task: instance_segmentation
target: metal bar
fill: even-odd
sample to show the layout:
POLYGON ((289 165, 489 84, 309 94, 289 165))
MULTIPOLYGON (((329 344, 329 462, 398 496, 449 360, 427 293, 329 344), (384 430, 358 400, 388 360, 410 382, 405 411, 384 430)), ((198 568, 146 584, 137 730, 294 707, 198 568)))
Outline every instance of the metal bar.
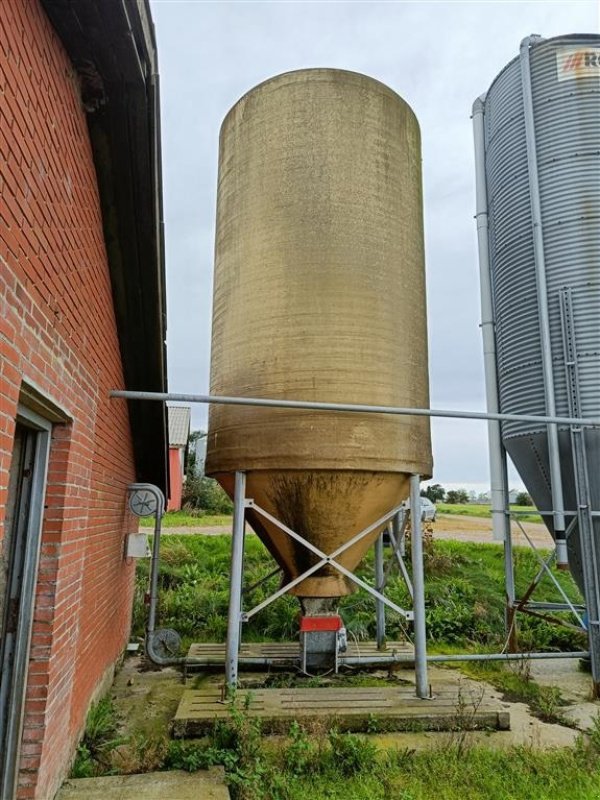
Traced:
MULTIPOLYGON (((382 594, 385 586, 384 564, 383 551, 383 533, 380 533, 375 542, 375 585, 377 590, 382 594)), ((385 606, 378 597, 376 600, 376 634, 377 648, 382 650, 385 646, 386 635, 385 616, 385 606)))
POLYGON ((259 580, 250 586, 244 587, 242 591, 242 595, 249 594, 273 577, 281 573, 283 571, 279 566, 259 580))
MULTIPOLYGON (((469 661, 516 661, 554 659, 571 659, 575 658, 584 659, 589 658, 589 651, 574 651, 576 652, 536 653, 525 653, 475 654, 427 655, 427 663, 435 663, 469 661)), ((345 666, 359 666, 369 664, 413 663, 414 659, 413 654, 390 651, 386 654, 353 656, 338 654, 338 664, 345 666)), ((239 656, 239 666, 272 667, 281 665, 281 659, 263 656, 239 656)), ((186 660, 186 667, 197 667, 216 666, 218 662, 209 662, 205 659, 190 658, 186 660)))
POLYGON ((358 541, 383 524, 398 512, 400 505, 392 510, 346 542, 329 555, 327 555, 286 526, 255 503, 250 503, 247 505, 271 521, 284 532, 292 536, 295 540, 304 545, 321 559, 318 562, 249 611, 242 614, 242 620, 246 621, 307 578, 326 564, 329 564, 390 608, 408 619, 412 619, 412 612, 403 609, 337 562, 334 559, 358 541))
POLYGON ((327 559, 328 557, 325 553, 292 529, 287 526, 275 517, 253 501, 248 506, 275 525, 283 532, 285 533, 321 559, 327 559))
POLYGON ((426 629, 425 610, 424 573, 422 541, 421 507, 420 496, 420 475, 410 475, 410 482, 411 553, 412 561, 413 593, 414 633, 416 693, 422 699, 430 697, 427 673, 426 629))
MULTIPOLYGON (((540 653, 533 652, 517 653, 477 654, 459 654, 445 655, 441 654, 427 655, 426 660, 429 663, 481 661, 519 661, 553 659, 570 659, 575 658, 584 659, 589 657, 589 651, 572 651, 574 652, 540 653)), ((348 656, 340 655, 339 660, 340 664, 347 666, 357 666, 367 664, 411 663, 415 659, 410 655, 391 652, 389 654, 373 656, 348 656)))
MULTIPOLYGON (((475 151, 476 185, 476 219, 480 276, 481 323, 486 394, 486 405, 488 412, 498 413, 500 409, 497 369, 495 326, 489 245, 488 202, 485 169, 485 142, 484 127, 485 99, 483 95, 474 102, 472 115, 475 151)), ((488 420, 488 431, 493 539, 502 542, 506 537, 506 522, 504 511, 507 504, 508 489, 502 462, 502 435, 500 422, 496 420, 488 420)))
POLYGON ((387 598, 382 594, 336 561, 329 561, 328 563, 353 582, 379 600, 392 610, 409 620, 413 620, 413 612, 404 609, 387 598))
MULTIPOLYGON (((505 496, 506 508, 506 526, 504 530, 504 590, 506 598, 505 621, 507 639, 506 643, 511 652, 517 650, 517 631, 515 623, 515 613, 513 609, 516 594, 515 585, 515 564, 513 558, 512 528, 510 514, 510 509, 508 492, 505 496)), ((502 462, 502 470, 503 480, 508 484, 508 470, 506 450, 503 444, 500 450, 502 462)))
POLYGON ((230 576, 230 588, 225 668, 227 689, 230 693, 237 685, 239 650, 241 635, 241 613, 245 516, 245 494, 246 478, 245 473, 237 471, 235 475, 234 502, 232 532, 230 576))
MULTIPOLYGON (((531 609, 553 611, 570 611, 571 610, 569 605, 565 603, 537 601, 528 601, 525 605, 531 609)), ((585 605, 573 604, 576 609, 581 613, 585 612, 585 605)), ((518 599, 517 604, 518 606, 522 601, 518 599)))
POLYGON ((327 559, 322 559, 303 573, 283 586, 256 606, 250 610, 242 612, 242 621, 246 622, 277 599, 287 593, 293 588, 318 570, 327 563, 327 559))
POLYGON ((158 578, 160 559, 161 525, 162 516, 165 509, 165 502, 163 493, 159 488, 151 484, 140 484, 136 483, 129 486, 127 491, 132 492, 142 490, 148 491, 156 497, 157 505, 154 515, 154 528, 152 552, 150 570, 149 603, 148 619, 146 628, 148 637, 151 640, 151 635, 155 630, 155 626, 158 597, 158 578))
POLYGON ((344 543, 329 555, 325 553, 303 537, 281 522, 263 508, 253 502, 248 505, 258 513, 266 518, 284 532, 304 546, 316 555, 322 560, 321 566, 328 563, 339 569, 339 565, 335 563, 334 559, 340 555, 374 530, 383 525, 396 514, 401 506, 395 508, 358 533, 353 537, 344 543))
POLYGON ((577 631, 586 630, 581 625, 577 626, 562 619, 551 615, 542 613, 532 609, 527 604, 523 608, 519 609, 520 613, 526 614, 530 616, 538 618, 556 625, 568 628, 568 629, 577 631))
MULTIPOLYGON (((592 512, 585 437, 584 430, 578 426, 571 426, 570 433, 578 515, 577 515, 585 598, 588 616, 587 626, 593 685, 593 695, 596 699, 600 694, 600 581, 598 571, 598 554, 592 512)), ((580 406, 578 359, 575 325, 572 310, 572 296, 570 288, 560 291, 560 307, 568 402, 569 409, 578 410, 580 406)))
POLYGON ((580 425, 584 427, 600 428, 600 419, 592 418, 578 418, 538 415, 527 415, 448 410, 437 410, 425 408, 415 408, 303 401, 277 399, 206 395, 120 390, 111 390, 108 395, 112 398, 118 398, 144 400, 162 402, 168 401, 225 405, 234 405, 328 411, 344 413, 380 413, 404 416, 417 416, 482 420, 515 421, 580 425))
POLYGON ((541 653, 532 652, 524 653, 475 654, 449 655, 431 655, 426 659, 431 662, 456 661, 505 661, 532 660, 576 658, 585 658, 589 657, 589 651, 573 651, 575 652, 541 653))
POLYGON ((552 581, 578 621, 583 629, 586 627, 583 622, 581 617, 576 610, 574 606, 549 568, 544 560, 539 554, 537 549, 532 541, 519 521, 517 519, 517 524, 533 550, 535 555, 541 566, 552 581))
MULTIPOLYGON (((393 533, 390 530, 389 536, 392 544, 395 557, 411 598, 414 598, 414 592, 412 582, 408 573, 408 571, 404 562, 403 556, 400 552, 400 547, 393 533)), ((404 540, 404 534, 402 534, 403 538, 404 540)))
MULTIPOLYGON (((540 36, 531 36, 522 40, 520 48, 520 59, 529 185, 531 209, 534 258, 537 294, 546 413, 551 417, 556 416, 556 407, 554 390, 553 357, 551 340, 541 207, 537 159, 536 136, 532 94, 530 60, 530 45, 540 41, 540 36)), ((557 540, 564 540, 565 520, 558 432, 556 422, 547 425, 551 488, 554 520, 554 529, 557 540)))
POLYGON ((541 579, 545 573, 545 568, 548 568, 555 557, 555 551, 552 551, 548 557, 544 560, 545 567, 539 568, 539 570, 525 591, 522 597, 514 606, 516 610, 520 610, 528 603, 529 599, 537 587, 541 579))

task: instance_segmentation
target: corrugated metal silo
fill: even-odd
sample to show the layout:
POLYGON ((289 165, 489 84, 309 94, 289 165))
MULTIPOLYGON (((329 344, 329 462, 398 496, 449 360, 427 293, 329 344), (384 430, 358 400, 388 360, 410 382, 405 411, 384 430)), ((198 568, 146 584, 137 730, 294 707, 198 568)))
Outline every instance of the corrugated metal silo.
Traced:
MULTIPOLYGON (((521 57, 510 62, 495 79, 486 95, 475 103, 474 112, 484 114, 483 160, 489 230, 489 255, 497 361, 499 410, 504 413, 600 418, 600 35, 569 35, 546 40, 534 36, 523 43, 521 57)), ((538 508, 556 512, 544 520, 553 534, 564 528, 560 513, 565 509, 567 530, 578 505, 573 461, 572 432, 568 427, 506 421, 502 426, 502 440, 538 508)), ((600 431, 585 431, 590 496, 593 508, 600 509, 600 431)), ((580 536, 577 530, 568 540, 569 565, 582 590, 584 586, 580 536)), ((594 520, 596 535, 600 535, 600 519, 594 520)))

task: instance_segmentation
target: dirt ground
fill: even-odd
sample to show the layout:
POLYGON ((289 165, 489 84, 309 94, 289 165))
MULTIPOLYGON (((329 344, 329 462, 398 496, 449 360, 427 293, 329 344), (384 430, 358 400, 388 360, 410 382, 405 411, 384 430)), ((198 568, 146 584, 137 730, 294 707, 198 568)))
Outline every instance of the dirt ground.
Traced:
MULTIPOLYGON (((434 538, 445 539, 476 543, 496 543, 492 538, 492 524, 490 519, 465 516, 439 514, 433 526, 434 538)), ((176 527, 163 529, 162 534, 192 534, 215 535, 227 534, 231 531, 229 526, 197 526, 193 527, 176 527)), ((545 525, 538 523, 522 523, 525 530, 536 546, 544 548, 549 548, 553 546, 553 540, 545 525)), ((517 524, 513 522, 513 543, 517 545, 526 545, 527 541, 517 524)))

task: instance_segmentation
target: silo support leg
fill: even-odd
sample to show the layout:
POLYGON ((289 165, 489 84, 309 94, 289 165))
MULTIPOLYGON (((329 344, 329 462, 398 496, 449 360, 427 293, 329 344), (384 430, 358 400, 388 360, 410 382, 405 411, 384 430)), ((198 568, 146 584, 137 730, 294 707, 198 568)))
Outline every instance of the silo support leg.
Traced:
POLYGON ((421 518, 420 475, 411 475, 410 482, 411 556, 412 560, 414 632, 416 693, 419 698, 425 699, 430 697, 427 668, 425 605, 423 552, 421 518))
POLYGON ((238 665, 241 631, 241 611, 243 568, 244 535, 245 525, 245 493, 246 477, 244 472, 235 472, 235 481, 230 574, 230 588, 227 639, 225 668, 226 672, 226 688, 228 693, 232 692, 237 687, 238 673, 238 665))
MULTIPOLYGON (((385 586, 384 559, 383 534, 381 532, 375 542, 375 582, 377 591, 383 594, 385 586)), ((377 648, 380 650, 385 648, 386 637, 385 622, 385 605, 378 597, 376 600, 376 632, 377 648)))

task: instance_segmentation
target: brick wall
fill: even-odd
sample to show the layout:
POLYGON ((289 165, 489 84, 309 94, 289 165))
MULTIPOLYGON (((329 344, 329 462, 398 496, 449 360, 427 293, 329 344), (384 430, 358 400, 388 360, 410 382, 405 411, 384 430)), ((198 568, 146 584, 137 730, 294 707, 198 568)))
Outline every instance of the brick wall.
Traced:
POLYGON ((123 648, 129 630, 133 568, 123 560, 123 537, 137 526, 126 509, 126 485, 135 479, 126 404, 107 400, 108 390, 123 384, 95 173, 84 113, 79 100, 77 82, 69 60, 37 0, 0 1, 0 358, 0 540, 18 397, 22 380, 34 385, 68 413, 72 421, 53 430, 24 728, 19 797, 50 799, 65 772, 93 692, 123 648))
POLYGON ((183 458, 184 452, 182 448, 174 447, 169 447, 169 482, 170 492, 167 507, 168 511, 181 510, 183 489, 183 458))

